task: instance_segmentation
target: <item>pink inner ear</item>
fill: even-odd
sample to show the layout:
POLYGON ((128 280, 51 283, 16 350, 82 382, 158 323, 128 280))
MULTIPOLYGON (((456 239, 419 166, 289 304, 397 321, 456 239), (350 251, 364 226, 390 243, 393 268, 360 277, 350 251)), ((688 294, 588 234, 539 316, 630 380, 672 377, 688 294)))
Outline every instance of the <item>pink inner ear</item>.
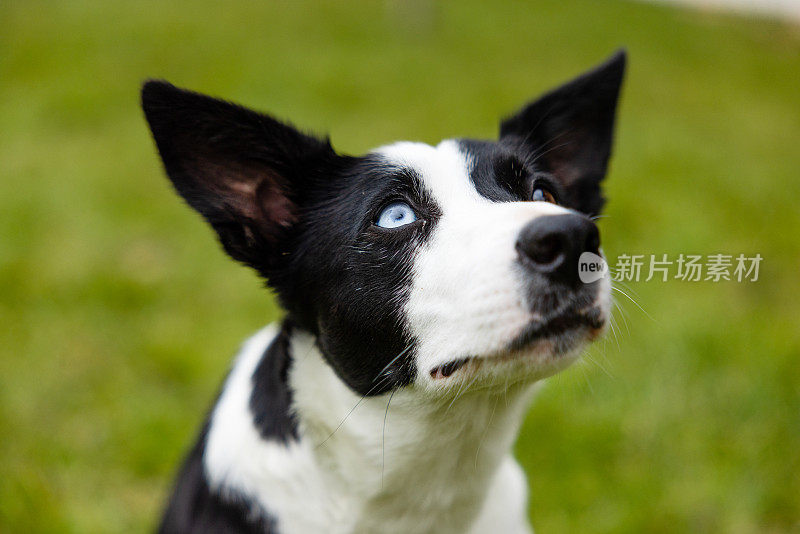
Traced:
POLYGON ((269 222, 269 226, 276 226, 282 228, 286 228, 296 222, 295 207, 280 184, 269 173, 265 173, 265 176, 259 185, 255 194, 257 203, 261 206, 261 216, 269 222))
POLYGON ((197 162, 199 174, 205 178, 202 182, 225 206, 239 217, 253 222, 255 227, 265 238, 272 239, 283 229, 291 226, 296 220, 295 207, 290 199, 280 177, 269 170, 240 165, 222 165, 214 161, 203 160, 197 162))
POLYGON ((550 173, 568 187, 580 179, 583 167, 587 162, 581 160, 583 151, 591 140, 586 140, 586 136, 577 131, 570 132, 566 135, 557 135, 553 141, 544 145, 554 144, 555 145, 542 151, 542 158, 549 168, 550 173))

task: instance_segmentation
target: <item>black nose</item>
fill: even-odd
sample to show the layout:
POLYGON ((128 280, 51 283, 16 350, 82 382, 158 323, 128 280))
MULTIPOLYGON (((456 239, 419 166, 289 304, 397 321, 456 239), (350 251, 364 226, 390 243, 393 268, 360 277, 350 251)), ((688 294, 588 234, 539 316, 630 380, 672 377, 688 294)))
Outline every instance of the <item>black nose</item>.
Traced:
POLYGON ((539 217, 528 223, 522 230, 517 239, 516 248, 523 264, 555 281, 575 287, 578 283, 578 259, 583 252, 599 253, 599 233, 595 223, 581 215, 569 213, 569 214, 539 217))

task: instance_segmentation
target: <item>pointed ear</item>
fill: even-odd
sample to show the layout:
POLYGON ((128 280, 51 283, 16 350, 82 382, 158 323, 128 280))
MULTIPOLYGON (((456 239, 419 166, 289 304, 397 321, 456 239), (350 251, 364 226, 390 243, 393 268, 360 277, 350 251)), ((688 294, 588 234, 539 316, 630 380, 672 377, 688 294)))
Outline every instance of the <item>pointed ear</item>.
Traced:
POLYGON ((142 88, 142 105, 167 174, 180 195, 211 224, 229 255, 263 272, 278 253, 282 240, 297 219, 303 185, 329 165, 337 158, 329 143, 301 133, 295 129, 272 118, 230 103, 180 89, 162 81, 148 81, 142 88))
POLYGON ((553 175, 562 183, 569 196, 568 202, 573 208, 591 215, 599 213, 604 202, 600 189, 600 183, 605 176, 612 145, 616 106, 625 69, 626 55, 622 49, 601 65, 530 103, 516 114, 502 122, 499 137, 522 143, 530 150, 539 167, 553 175))

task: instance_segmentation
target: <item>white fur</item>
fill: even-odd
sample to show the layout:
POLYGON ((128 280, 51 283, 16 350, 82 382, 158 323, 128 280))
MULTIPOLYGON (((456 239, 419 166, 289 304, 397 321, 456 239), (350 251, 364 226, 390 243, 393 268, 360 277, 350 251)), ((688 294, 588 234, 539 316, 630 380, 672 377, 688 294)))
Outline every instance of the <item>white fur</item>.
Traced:
POLYGON ((253 386, 250 377, 276 330, 270 327, 259 332, 245 344, 226 383, 224 392, 214 411, 204 461, 207 476, 212 487, 253 498, 277 523, 281 533, 437 533, 530 532, 526 515, 527 502, 524 476, 509 452, 533 388, 516 386, 501 395, 467 392, 456 402, 430 399, 414 387, 361 401, 333 372, 314 345, 311 336, 295 332, 291 345, 293 360, 290 377, 296 411, 300 416, 300 441, 285 445, 263 440, 255 429, 247 403, 253 386))
POLYGON ((253 499, 262 505, 263 511, 276 520, 281 533, 347 532, 340 523, 340 530, 328 530, 328 525, 336 522, 339 515, 345 518, 351 515, 338 497, 342 494, 329 492, 323 480, 325 472, 316 464, 311 443, 307 440, 285 444, 263 439, 254 425, 249 403, 253 386, 252 375, 266 349, 277 333, 277 327, 270 325, 259 332, 245 343, 225 384, 223 392, 213 412, 203 461, 207 478, 212 489, 240 494, 253 499))
MULTIPOLYGON (((493 202, 478 194, 469 177, 471 163, 454 141, 444 141, 435 147, 420 143, 398 143, 377 150, 391 162, 412 168, 421 176, 423 184, 442 211, 433 233, 415 254, 411 290, 405 313, 411 335, 417 340, 416 362, 420 372, 419 381, 432 388, 448 387, 447 381, 433 380, 427 372, 442 364, 465 357, 494 358, 537 317, 524 301, 523 274, 517 260, 515 242, 522 228, 537 217, 570 213, 568 209, 547 202, 493 202)), ((514 369, 519 379, 538 379, 557 372, 572 362, 577 354, 552 358, 546 342, 533 345, 518 357, 527 363, 514 369)), ((505 382, 510 370, 505 367, 500 371, 485 365, 482 375, 493 374, 505 382)))

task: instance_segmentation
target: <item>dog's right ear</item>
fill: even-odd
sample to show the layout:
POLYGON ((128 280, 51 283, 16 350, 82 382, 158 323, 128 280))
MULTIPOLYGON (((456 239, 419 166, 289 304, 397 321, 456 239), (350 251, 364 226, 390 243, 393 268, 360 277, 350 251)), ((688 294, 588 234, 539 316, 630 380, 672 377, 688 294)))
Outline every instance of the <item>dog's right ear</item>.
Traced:
POLYGON ((181 196, 211 224, 228 254, 264 273, 276 257, 285 252, 283 240, 298 217, 302 192, 313 178, 324 174, 327 167, 335 164, 338 158, 328 142, 304 134, 270 117, 227 102, 177 88, 164 81, 147 81, 142 88, 142 106, 168 176, 181 196))
POLYGON ((567 206, 589 215, 598 215, 604 203, 600 185, 606 174, 612 146, 617 104, 626 66, 626 54, 624 50, 620 50, 602 64, 539 98, 502 122, 500 138, 514 139, 527 147, 542 170, 551 174, 563 185, 568 198, 567 206))

